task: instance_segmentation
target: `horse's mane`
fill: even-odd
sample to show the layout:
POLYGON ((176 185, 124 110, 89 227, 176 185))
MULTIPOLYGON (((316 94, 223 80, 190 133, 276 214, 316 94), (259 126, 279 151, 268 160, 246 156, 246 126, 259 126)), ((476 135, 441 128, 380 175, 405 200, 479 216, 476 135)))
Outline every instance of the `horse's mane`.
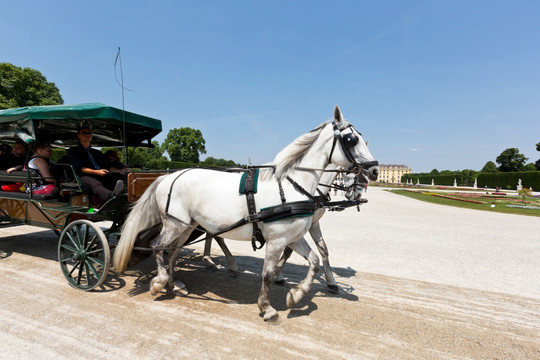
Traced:
POLYGON ((279 152, 271 164, 275 166, 275 169, 266 169, 260 173, 260 179, 264 181, 270 178, 274 173, 278 179, 282 179, 287 175, 288 171, 294 168, 299 163, 315 141, 320 135, 322 131, 329 122, 328 121, 323 123, 316 128, 307 133, 302 135, 294 140, 294 141, 279 152))

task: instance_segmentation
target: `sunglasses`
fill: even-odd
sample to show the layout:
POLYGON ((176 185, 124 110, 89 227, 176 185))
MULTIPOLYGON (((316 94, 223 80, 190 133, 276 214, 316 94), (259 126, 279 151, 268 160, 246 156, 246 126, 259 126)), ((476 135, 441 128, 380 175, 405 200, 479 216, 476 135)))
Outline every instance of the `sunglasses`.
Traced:
POLYGON ((80 134, 85 135, 92 135, 92 132, 88 131, 81 131, 80 134))

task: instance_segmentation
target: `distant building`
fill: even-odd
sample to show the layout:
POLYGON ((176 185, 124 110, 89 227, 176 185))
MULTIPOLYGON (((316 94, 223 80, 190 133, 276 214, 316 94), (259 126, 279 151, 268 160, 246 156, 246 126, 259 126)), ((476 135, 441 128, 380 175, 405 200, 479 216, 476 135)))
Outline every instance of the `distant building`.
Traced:
POLYGON ((401 183, 401 177, 405 174, 409 174, 413 170, 405 165, 379 165, 379 174, 377 182, 394 183, 401 183))

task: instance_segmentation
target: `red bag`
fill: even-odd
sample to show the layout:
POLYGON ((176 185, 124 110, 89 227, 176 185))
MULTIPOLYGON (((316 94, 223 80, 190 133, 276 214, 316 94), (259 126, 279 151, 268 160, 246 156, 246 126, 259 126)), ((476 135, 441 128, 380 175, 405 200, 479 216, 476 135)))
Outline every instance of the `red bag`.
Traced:
POLYGON ((16 183, 6 185, 2 185, 1 188, 3 191, 10 192, 21 192, 21 188, 24 184, 20 182, 16 183))

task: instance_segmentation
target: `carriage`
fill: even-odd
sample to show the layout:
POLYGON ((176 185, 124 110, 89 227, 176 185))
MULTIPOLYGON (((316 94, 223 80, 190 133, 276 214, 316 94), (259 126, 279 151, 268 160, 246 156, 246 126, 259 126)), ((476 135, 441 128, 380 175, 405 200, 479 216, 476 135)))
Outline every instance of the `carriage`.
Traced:
MULTIPOLYGON (((54 164, 54 173, 59 189, 58 195, 38 195, 33 193, 0 191, 0 224, 26 224, 54 230, 59 236, 58 249, 58 259, 63 274, 72 287, 86 291, 92 290, 103 283, 109 271, 111 249, 117 241, 121 227, 125 219, 128 205, 138 199, 147 187, 159 174, 150 172, 142 173, 131 172, 127 178, 127 191, 103 203, 82 186, 81 182, 74 169, 67 161, 61 160, 54 164)), ((76 135, 78 128, 83 125, 92 127, 94 134, 92 145, 98 147, 152 147, 151 140, 162 131, 161 121, 156 119, 97 103, 74 105, 44 106, 27 107, 0 111, 0 140, 5 143, 13 142, 18 138, 30 145, 37 140, 49 142, 53 147, 65 148, 78 144, 76 135)), ((0 183, 10 184, 14 183, 27 184, 35 179, 29 171, 11 171, 0 170, 0 183)))

